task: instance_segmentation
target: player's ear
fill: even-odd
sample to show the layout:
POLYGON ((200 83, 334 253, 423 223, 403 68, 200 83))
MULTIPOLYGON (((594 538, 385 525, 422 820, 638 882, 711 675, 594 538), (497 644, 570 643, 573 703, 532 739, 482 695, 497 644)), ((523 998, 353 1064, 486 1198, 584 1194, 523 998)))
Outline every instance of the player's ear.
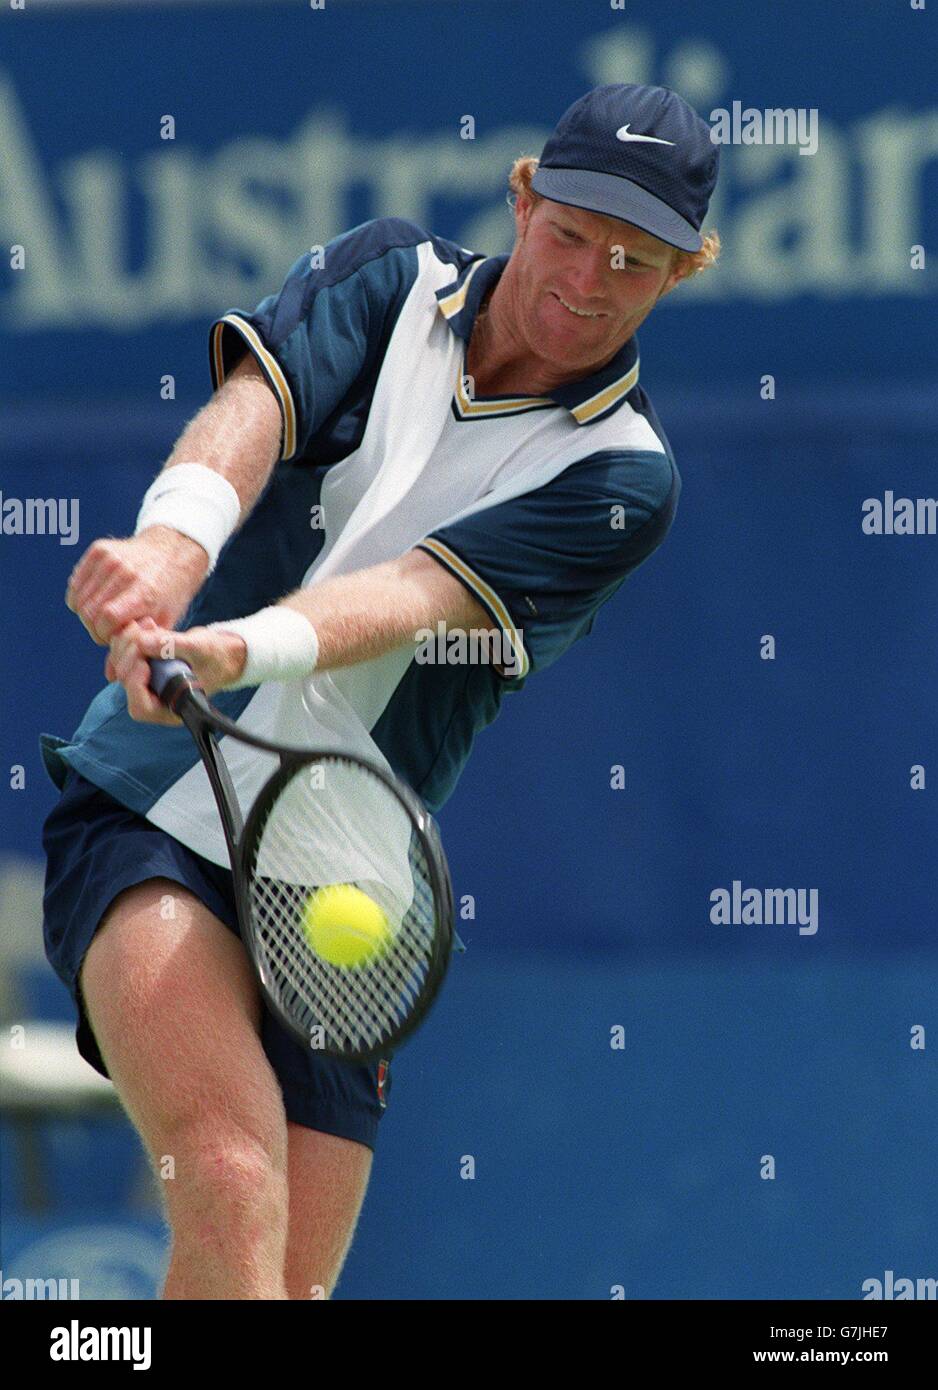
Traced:
POLYGON ((678 254, 675 254, 670 271, 658 295, 659 300, 689 275, 691 267, 686 259, 678 254))
POLYGON ((513 203, 517 234, 522 239, 526 234, 535 205, 533 197, 527 191, 522 191, 515 196, 513 203))

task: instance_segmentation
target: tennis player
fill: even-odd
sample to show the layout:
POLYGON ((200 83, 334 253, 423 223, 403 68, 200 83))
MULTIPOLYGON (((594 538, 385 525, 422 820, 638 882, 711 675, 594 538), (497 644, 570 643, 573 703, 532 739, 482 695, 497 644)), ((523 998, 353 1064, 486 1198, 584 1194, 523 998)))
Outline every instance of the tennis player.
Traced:
MULTIPOLYGON (((717 235, 700 233, 719 164, 708 126, 670 89, 616 84, 591 91, 566 111, 539 158, 520 157, 509 174, 517 238, 510 255, 483 256, 395 217, 366 222, 295 262, 282 287, 251 312, 229 311, 210 330, 213 396, 186 429, 143 501, 133 537, 95 541, 72 573, 66 602, 107 653, 104 688, 69 741, 44 736, 44 758, 63 795, 47 821, 46 951, 77 1003, 79 1051, 114 1083, 161 1179, 173 1244, 164 1298, 297 1299, 331 1295, 347 1252, 367 1186, 378 1124, 390 1092, 389 1058, 367 1067, 330 1060, 294 1042, 263 1007, 238 933, 226 848, 207 780, 189 735, 148 691, 148 656, 174 653, 188 661, 225 714, 280 742, 343 747, 389 765, 436 812, 453 790, 477 732, 496 718, 502 699, 590 631, 597 611, 666 537, 681 488, 671 449, 640 382, 636 330, 666 293, 717 258, 717 235), (487 638, 491 660, 430 661, 423 633, 442 631, 487 638)), ((270 771, 269 756, 239 745, 227 757, 244 808, 270 771)))

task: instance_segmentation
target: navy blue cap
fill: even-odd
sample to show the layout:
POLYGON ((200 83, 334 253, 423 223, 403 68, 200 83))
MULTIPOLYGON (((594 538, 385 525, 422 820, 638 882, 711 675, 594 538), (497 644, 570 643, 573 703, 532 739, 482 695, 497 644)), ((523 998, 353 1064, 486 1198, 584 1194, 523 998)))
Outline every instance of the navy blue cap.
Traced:
POLYGON ((712 140, 709 125, 676 93, 668 88, 633 84, 613 84, 596 87, 569 107, 546 143, 531 184, 534 190, 546 198, 623 220, 684 251, 698 251, 703 243, 699 232, 718 176, 719 148, 712 140))

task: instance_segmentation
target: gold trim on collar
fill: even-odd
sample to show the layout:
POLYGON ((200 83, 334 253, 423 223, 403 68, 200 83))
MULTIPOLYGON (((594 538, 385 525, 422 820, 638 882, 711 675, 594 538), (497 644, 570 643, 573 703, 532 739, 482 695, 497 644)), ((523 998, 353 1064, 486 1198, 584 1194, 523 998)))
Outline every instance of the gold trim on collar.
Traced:
POLYGON ((460 287, 442 299, 438 299, 437 303, 440 310, 447 319, 456 316, 464 306, 467 292, 470 284, 476 272, 487 258, 483 258, 473 264, 460 287))
POLYGON ((635 386, 639 377, 639 363, 637 359, 635 363, 626 374, 585 401, 571 408, 571 412, 580 424, 585 424, 615 404, 635 386))

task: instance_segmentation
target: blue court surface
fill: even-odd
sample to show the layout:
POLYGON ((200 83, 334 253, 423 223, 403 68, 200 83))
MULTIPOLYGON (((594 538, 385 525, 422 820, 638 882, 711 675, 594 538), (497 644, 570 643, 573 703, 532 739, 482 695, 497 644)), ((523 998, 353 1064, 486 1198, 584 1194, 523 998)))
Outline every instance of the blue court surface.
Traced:
MULTIPOLYGON (((938 1216, 935 1187, 934 1061, 909 1046, 910 1026, 922 1021, 923 1000, 935 998, 934 960, 836 962, 799 968, 749 963, 577 961, 558 953, 537 961, 502 949, 487 959, 471 949, 456 962, 435 1016, 394 1062, 395 1086, 362 1219, 336 1298, 370 1299, 610 1299, 619 1286, 625 1299, 858 1299, 868 1278, 927 1277, 933 1268, 938 1216), (760 1177, 768 1154, 775 1162, 775 1179, 760 1177), (611 1030, 621 1027, 624 1047, 610 1048, 611 1030)), ((45 1132, 56 1205, 46 1224, 26 1217, 11 1198, 12 1173, 4 1173, 4 1276, 30 1277, 38 1261, 51 1277, 59 1272, 46 1253, 57 1250, 63 1276, 81 1272, 84 1297, 153 1297, 163 1248, 158 1221, 135 1201, 133 1140, 120 1124, 61 1123, 45 1132), (62 1226, 62 1199, 72 1194, 62 1226)))

